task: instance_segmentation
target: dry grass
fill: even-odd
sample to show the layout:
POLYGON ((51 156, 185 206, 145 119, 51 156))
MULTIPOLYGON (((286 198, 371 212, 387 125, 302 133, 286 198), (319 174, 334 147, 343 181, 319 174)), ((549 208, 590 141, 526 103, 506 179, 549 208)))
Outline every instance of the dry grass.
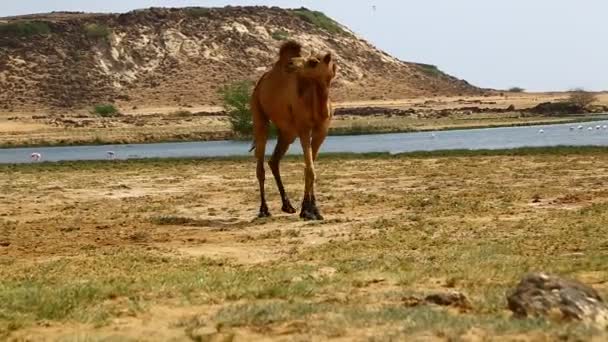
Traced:
MULTIPOLYGON (((276 216, 267 220, 254 220, 258 202, 253 161, 243 159, 101 162, 0 166, 0 336, 14 338, 84 340, 118 339, 177 340, 233 337, 238 340, 275 339, 310 339, 387 340, 406 337, 440 341, 464 337, 585 340, 599 333, 577 325, 510 319, 503 294, 527 271, 541 270, 580 278, 607 296, 608 154, 604 149, 564 149, 507 153, 383 156, 324 156, 319 163, 319 202, 327 221, 307 224, 294 216, 279 215, 279 199, 273 183, 268 181, 271 210, 276 216), (409 295, 456 289, 469 295, 474 307, 469 313, 431 307, 406 307, 402 300, 409 295)), ((301 195, 302 168, 300 159, 288 159, 283 168, 288 191, 297 203, 301 195)))

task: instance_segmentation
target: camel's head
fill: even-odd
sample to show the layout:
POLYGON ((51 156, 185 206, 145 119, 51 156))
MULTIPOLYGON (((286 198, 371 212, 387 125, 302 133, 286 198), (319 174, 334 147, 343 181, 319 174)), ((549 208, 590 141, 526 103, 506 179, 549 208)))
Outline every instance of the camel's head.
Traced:
POLYGON ((299 77, 307 79, 311 79, 324 84, 329 87, 337 72, 337 67, 334 61, 334 58, 330 52, 321 56, 304 58, 306 57, 300 57, 292 58, 287 70, 291 72, 296 72, 299 77))

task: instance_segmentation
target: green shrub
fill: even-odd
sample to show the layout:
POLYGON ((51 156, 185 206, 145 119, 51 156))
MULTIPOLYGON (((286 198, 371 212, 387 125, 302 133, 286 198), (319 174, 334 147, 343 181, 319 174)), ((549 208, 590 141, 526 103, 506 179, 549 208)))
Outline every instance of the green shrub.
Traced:
POLYGON ((277 40, 278 41, 284 41, 289 39, 290 37, 289 33, 287 31, 283 30, 276 30, 278 31, 273 31, 271 35, 273 39, 277 40))
POLYGON ((117 108, 113 105, 109 104, 104 104, 100 105, 96 105, 93 109, 93 113, 94 113, 102 117, 111 117, 118 116, 119 112, 117 108))
POLYGON ((299 9, 295 9, 291 10, 292 12, 303 20, 308 22, 314 25, 331 33, 345 33, 341 26, 335 21, 327 16, 323 13, 318 11, 312 11, 303 7, 299 9))
POLYGON ((520 93, 525 92, 525 89, 520 87, 513 87, 508 90, 508 91, 514 93, 520 93))
POLYGON ((87 37, 93 39, 104 39, 104 40, 108 38, 111 32, 111 31, 106 25, 94 23, 92 23, 84 26, 84 30, 87 37))
POLYGON ((193 18, 199 18, 208 16, 210 12, 210 8, 197 7, 195 8, 189 8, 185 10, 185 13, 189 16, 193 18))
POLYGON ((0 23, 0 35, 3 35, 17 37, 27 37, 35 35, 42 35, 49 34, 51 30, 47 23, 41 22, 24 21, 20 22, 0 23))
POLYGON ((248 81, 241 81, 225 86, 220 90, 220 94, 231 125, 232 131, 237 134, 243 136, 250 136, 253 132, 253 125, 251 112, 249 107, 253 84, 248 81))
POLYGON ((419 63, 418 66, 421 70, 424 73, 429 76, 434 77, 439 77, 444 75, 444 74, 438 67, 434 65, 426 64, 419 63))

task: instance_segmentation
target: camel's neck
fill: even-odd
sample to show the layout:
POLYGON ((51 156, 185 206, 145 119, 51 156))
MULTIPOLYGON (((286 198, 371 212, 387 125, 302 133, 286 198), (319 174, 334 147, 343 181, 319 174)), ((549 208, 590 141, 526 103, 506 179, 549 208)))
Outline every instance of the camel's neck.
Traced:
POLYGON ((314 101, 313 105, 316 113, 315 118, 322 120, 324 120, 330 117, 328 102, 329 104, 329 86, 320 82, 314 82, 314 101))

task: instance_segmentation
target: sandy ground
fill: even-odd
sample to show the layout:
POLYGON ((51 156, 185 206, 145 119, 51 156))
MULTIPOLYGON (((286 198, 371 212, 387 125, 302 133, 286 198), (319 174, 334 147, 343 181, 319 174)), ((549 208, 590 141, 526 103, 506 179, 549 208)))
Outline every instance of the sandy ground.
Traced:
MULTIPOLYGON (((228 119, 224 116, 214 115, 222 108, 213 106, 173 107, 137 107, 123 106, 118 108, 126 115, 113 118, 101 118, 85 110, 65 113, 48 111, 0 113, 0 146, 95 144, 140 143, 166 141, 190 141, 228 139, 232 137, 228 119)), ((342 133, 377 133, 445 129, 461 127, 482 127, 555 122, 572 120, 577 118, 561 117, 523 116, 517 111, 506 113, 489 113, 472 114, 454 114, 447 116, 398 116, 390 117, 386 115, 354 116, 337 116, 331 126, 334 131, 342 133)), ((459 110, 472 107, 504 109, 512 105, 517 109, 532 107, 541 102, 553 101, 565 98, 564 94, 518 94, 506 93, 501 96, 479 97, 442 97, 392 101, 383 101, 336 103, 337 108, 360 107, 377 107, 407 109, 422 111, 459 110)), ((601 95, 598 104, 608 104, 608 95, 601 95)))
MULTIPOLYGON (((257 220, 258 196, 253 162, 249 160, 208 160, 109 162, 0 166, 0 337, 16 341, 149 340, 153 341, 346 340, 477 341, 550 341, 558 338, 589 340, 606 336, 576 324, 513 321, 506 309, 504 294, 528 270, 540 270, 576 277, 608 295, 608 272, 605 267, 608 190, 608 155, 602 151, 571 151, 560 154, 544 153, 517 156, 357 157, 321 157, 318 167, 318 198, 325 222, 303 222, 296 216, 282 214, 276 189, 268 173, 267 189, 272 219, 257 220), (470 297, 474 308, 407 307, 403 303, 410 295, 458 290, 470 297)), ((303 168, 299 159, 289 159, 282 168, 286 185, 296 208, 301 198, 303 168)))

